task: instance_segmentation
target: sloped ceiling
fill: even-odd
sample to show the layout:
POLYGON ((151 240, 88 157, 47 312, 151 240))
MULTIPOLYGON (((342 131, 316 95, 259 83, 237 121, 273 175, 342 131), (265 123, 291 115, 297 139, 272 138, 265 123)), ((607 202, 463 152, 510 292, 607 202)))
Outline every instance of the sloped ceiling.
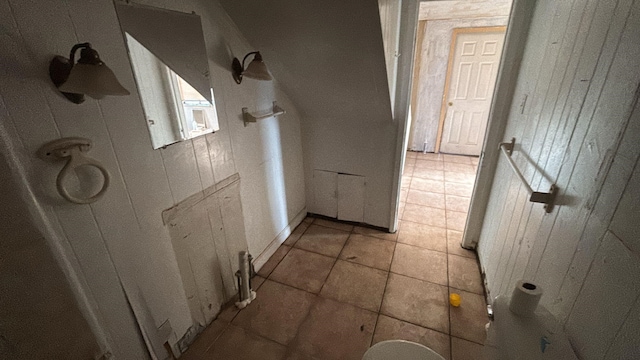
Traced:
MULTIPOLYGON (((391 109, 387 81, 383 43, 377 2, 368 0, 291 1, 287 0, 221 0, 222 5, 248 41, 262 53, 265 62, 281 86, 296 104, 304 117, 321 118, 342 118, 361 117, 373 121, 391 121, 391 109)), ((234 54, 241 59, 246 54, 234 54)))

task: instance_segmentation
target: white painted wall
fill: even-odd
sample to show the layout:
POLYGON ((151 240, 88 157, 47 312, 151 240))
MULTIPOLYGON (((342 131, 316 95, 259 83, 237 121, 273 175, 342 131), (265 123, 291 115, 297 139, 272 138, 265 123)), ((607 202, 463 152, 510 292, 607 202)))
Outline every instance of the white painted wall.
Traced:
POLYGON ((391 99, 392 113, 395 102, 398 62, 398 57, 400 56, 399 47, 401 8, 402 0, 378 0, 378 2, 383 40, 389 92, 391 99))
POLYGON ((394 174, 395 147, 399 127, 392 117, 378 2, 333 0, 320 3, 285 1, 281 0, 240 2, 231 0, 221 0, 233 20, 247 37, 262 53, 266 64, 301 111, 307 203, 310 212, 314 212, 313 179, 314 169, 363 176, 366 180, 364 223, 389 228, 391 212, 391 192, 394 174))
POLYGON ((419 73, 415 75, 414 81, 418 84, 413 88, 416 92, 412 110, 413 118, 409 143, 409 150, 431 152, 435 151, 442 101, 446 89, 444 89, 453 31, 456 28, 464 28, 494 26, 503 26, 507 24, 512 0, 494 0, 478 1, 446 0, 444 1, 424 1, 420 3, 420 9, 419 20, 425 22, 421 43, 416 45, 419 59, 419 73))
POLYGON ((162 222, 161 211, 237 172, 241 179, 241 194, 248 248, 255 255, 260 254, 305 207, 300 124, 296 108, 273 82, 259 82, 247 79, 240 85, 235 84, 229 70, 233 56, 240 56, 252 49, 216 1, 143 1, 147 4, 187 12, 196 11, 202 18, 221 128, 219 132, 173 145, 164 150, 153 150, 125 47, 112 2, 106 1, 26 1, 0 0, 0 101, 3 111, 2 121, 15 130, 16 136, 11 138, 32 171, 16 181, 25 181, 35 189, 37 202, 49 220, 57 225, 47 237, 63 239, 76 258, 82 275, 87 281, 87 291, 94 300, 114 353, 121 358, 144 358, 144 353, 120 283, 131 300, 137 315, 148 315, 153 328, 169 320, 174 331, 173 341, 179 339, 192 323, 168 231, 162 222), (102 162, 112 175, 111 186, 103 198, 92 205, 72 205, 60 199, 52 185, 60 165, 46 164, 33 155, 44 142, 66 136, 84 136, 95 141, 90 155, 102 162), (54 54, 67 55, 74 43, 90 41, 132 95, 125 97, 108 97, 99 101, 89 99, 82 105, 71 104, 56 92, 47 76, 48 62, 54 54), (286 110, 287 114, 276 119, 271 118, 245 128, 241 116, 242 106, 252 110, 269 108, 274 99, 286 110))
POLYGON ((511 6, 512 0, 424 0, 420 2, 419 15, 419 20, 439 20, 469 18, 483 18, 499 16, 508 16, 511 6))
POLYGON ((420 49, 420 71, 416 80, 418 84, 414 115, 412 126, 412 135, 409 145, 409 150, 431 152, 435 151, 437 135, 445 83, 453 31, 456 28, 464 28, 494 26, 505 26, 508 21, 508 16, 499 16, 501 17, 426 21, 420 49))
MULTIPOLYGON (((100 329, 92 329, 84 311, 70 285, 73 269, 64 269, 64 260, 59 257, 49 239, 43 236, 41 224, 30 215, 37 216, 37 209, 33 208, 28 186, 17 179, 15 175, 26 170, 8 159, 17 157, 9 144, 0 143, 0 188, 2 192, 2 205, 0 209, 0 257, 2 261, 0 276, 0 340, 0 359, 41 359, 45 358, 86 359, 96 358, 104 353, 98 341, 100 329)), ((4 127, 4 122, 0 122, 0 139, 14 135, 11 130, 4 127)), ((0 100, 0 115, 3 119, 8 114, 0 100)))
POLYGON ((605 1, 537 1, 503 140, 517 137, 515 160, 534 190, 546 191, 551 183, 556 183, 560 190, 559 203, 552 213, 546 214, 541 205, 528 202, 526 192, 503 158, 499 160, 481 233, 478 250, 491 298, 501 294, 509 294, 516 281, 522 278, 536 282, 544 289, 542 304, 551 310, 563 323, 580 357, 584 359, 630 359, 639 357, 640 261, 639 240, 640 152, 637 141, 640 136, 640 108, 638 100, 640 49, 636 41, 640 35, 640 0, 605 1))

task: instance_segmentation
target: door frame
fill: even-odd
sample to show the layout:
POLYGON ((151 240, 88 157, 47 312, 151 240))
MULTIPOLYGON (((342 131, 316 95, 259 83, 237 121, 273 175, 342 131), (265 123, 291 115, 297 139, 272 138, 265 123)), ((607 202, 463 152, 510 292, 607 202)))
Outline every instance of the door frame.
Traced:
MULTIPOLYGON (((532 16, 537 4, 537 0, 513 0, 503 48, 486 131, 473 193, 461 246, 468 249, 475 249, 479 239, 499 156, 498 144, 503 138, 513 97, 512 96, 517 80, 521 61, 527 40, 532 16), (481 187, 476 187, 481 182, 481 187)), ((418 1, 402 1, 401 21, 399 50, 401 54, 398 69, 398 81, 396 92, 394 122, 398 122, 394 172, 391 195, 390 218, 389 232, 396 232, 401 188, 401 177, 406 155, 408 139, 407 125, 409 121, 409 109, 413 76, 413 58, 415 50, 418 19, 418 1)))
MULTIPOLYGON (((441 145, 442 137, 447 110, 447 105, 449 92, 449 88, 451 84, 451 76, 453 68, 455 49, 457 42, 457 35, 464 33, 477 33, 500 32, 504 32, 506 37, 506 26, 490 26, 488 27, 477 27, 457 28, 453 29, 452 36, 451 45, 449 53, 448 62, 443 95, 440 112, 435 148, 435 153, 439 153, 441 145)), ((500 57, 500 64, 502 61, 503 51, 500 57)), ((493 97, 490 102, 493 103, 493 97)))

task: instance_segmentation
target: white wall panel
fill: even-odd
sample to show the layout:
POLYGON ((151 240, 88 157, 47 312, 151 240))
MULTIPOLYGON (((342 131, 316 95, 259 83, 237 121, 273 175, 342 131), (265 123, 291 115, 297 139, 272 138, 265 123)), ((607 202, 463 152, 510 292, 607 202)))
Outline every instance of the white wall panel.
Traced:
MULTIPOLYGON (((486 18, 452 18, 445 20, 427 20, 421 44, 417 44, 417 51, 421 52, 419 74, 415 74, 413 81, 417 81, 415 100, 412 110, 412 134, 409 140, 409 149, 417 151, 424 151, 433 152, 435 149, 442 99, 445 92, 445 82, 453 31, 456 28, 464 28, 494 26, 506 26, 508 19, 508 13, 500 16, 493 16, 486 18)), ((436 4, 441 1, 435 1, 430 3, 436 4)))
POLYGON ((541 205, 528 202, 524 189, 502 158, 494 180, 479 243, 479 254, 491 298, 501 294, 509 294, 515 282, 522 278, 537 282, 546 291, 541 302, 563 322, 581 358, 590 359, 613 358, 633 358, 632 338, 622 333, 637 334, 639 324, 633 318, 640 287, 637 281, 640 263, 638 248, 634 246, 637 236, 637 201, 640 176, 632 175, 640 154, 637 140, 640 135, 640 109, 637 104, 640 73, 628 70, 640 67, 640 50, 635 39, 640 38, 640 2, 631 0, 603 1, 574 0, 565 2, 537 1, 503 142, 516 136, 517 144, 514 159, 534 190, 546 191, 551 183, 556 183, 560 190, 557 206, 550 215, 544 212, 541 205))
POLYGON ((344 174, 338 174, 337 181, 338 206, 337 217, 340 220, 359 222, 363 222, 364 218, 364 204, 366 188, 365 187, 366 183, 364 177, 360 176, 344 174))
MULTIPOLYGON (((571 314, 566 325, 571 334, 572 342, 578 353, 589 359, 602 359, 618 333, 640 293, 640 277, 636 276, 640 271, 640 262, 635 254, 628 250, 616 236, 609 231, 602 241, 600 248, 593 261, 591 269, 584 282, 580 297, 575 305, 575 309, 571 314)), ((638 329, 626 329, 633 332, 638 329)))
POLYGON ((334 218, 337 218, 338 214, 338 173, 334 172, 318 170, 314 170, 313 175, 313 182, 314 186, 313 190, 314 196, 314 201, 312 209, 311 207, 311 212, 322 215, 334 218))
MULTIPOLYGON (((173 2, 158 0, 143 1, 148 5, 198 13, 202 18, 221 129, 218 133, 170 146, 163 150, 153 150, 113 4, 108 1, 3 1, 2 30, 0 55, 0 92, 19 137, 16 141, 30 160, 31 176, 28 180, 37 191, 40 206, 51 209, 51 221, 60 223, 63 238, 70 244, 98 303, 112 346, 136 358, 137 330, 132 323, 123 293, 114 290, 109 295, 102 292, 123 281, 132 301, 149 333, 169 319, 173 329, 172 342, 179 340, 192 323, 169 234, 160 215, 162 211, 209 186, 238 172, 243 184, 240 190, 242 201, 261 206, 242 206, 248 222, 231 223, 230 236, 250 238, 249 249, 258 256, 305 206, 300 125, 296 108, 272 82, 246 81, 239 87, 229 75, 230 51, 243 54, 252 48, 238 31, 217 2, 192 0, 173 2), (70 205, 59 198, 52 185, 60 165, 47 164, 34 157, 35 150, 44 143, 62 136, 84 136, 93 140, 94 146, 89 155, 102 162, 112 175, 111 186, 103 198, 90 206, 70 205), (107 97, 99 101, 91 99, 80 105, 72 104, 55 92, 47 74, 48 62, 54 54, 67 55, 74 43, 89 41, 132 95, 124 97, 107 97), (287 116, 244 128, 240 117, 242 107, 266 106, 276 99, 287 111, 287 116)), ((239 245, 233 244, 230 249, 236 251, 239 245)))

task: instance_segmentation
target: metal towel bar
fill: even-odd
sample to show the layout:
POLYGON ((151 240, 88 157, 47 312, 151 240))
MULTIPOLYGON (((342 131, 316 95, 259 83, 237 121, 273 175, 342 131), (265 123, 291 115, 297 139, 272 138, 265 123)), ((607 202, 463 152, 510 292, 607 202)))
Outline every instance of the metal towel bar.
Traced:
POLYGON ((533 190, 518 168, 511 156, 514 148, 516 139, 512 138, 511 142, 503 142, 498 145, 502 153, 507 159, 509 164, 522 183, 530 196, 529 202, 544 203, 544 208, 547 213, 552 212, 557 192, 557 186, 554 184, 551 185, 549 192, 543 192, 533 191, 533 190))

